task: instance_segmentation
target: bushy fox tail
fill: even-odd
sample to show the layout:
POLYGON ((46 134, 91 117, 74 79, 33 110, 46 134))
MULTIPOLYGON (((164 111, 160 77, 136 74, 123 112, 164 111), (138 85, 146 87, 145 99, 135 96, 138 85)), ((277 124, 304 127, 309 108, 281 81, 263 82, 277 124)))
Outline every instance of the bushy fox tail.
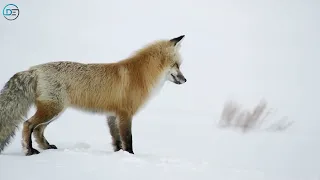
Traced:
POLYGON ((19 124, 23 122, 24 118, 27 114, 29 109, 35 100, 36 80, 37 80, 36 75, 34 71, 30 70, 31 71, 24 71, 16 73, 15 75, 11 77, 4 87, 0 92, 0 153, 10 142, 10 141, 14 136, 19 124))

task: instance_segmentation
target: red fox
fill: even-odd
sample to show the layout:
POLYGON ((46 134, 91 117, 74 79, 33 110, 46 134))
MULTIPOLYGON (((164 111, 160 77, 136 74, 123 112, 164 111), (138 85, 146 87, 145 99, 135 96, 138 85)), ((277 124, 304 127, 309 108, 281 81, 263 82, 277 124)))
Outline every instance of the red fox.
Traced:
POLYGON ((32 132, 36 141, 41 149, 58 149, 55 145, 49 143, 44 136, 44 131, 48 124, 58 117, 63 111, 69 107, 76 108, 87 111, 105 114, 112 139, 112 143, 114 152, 121 150, 134 154, 132 142, 132 133, 131 128, 132 122, 132 118, 137 112, 148 100, 156 88, 163 85, 166 80, 170 81, 176 84, 184 84, 187 80, 179 69, 182 62, 179 51, 182 39, 186 36, 182 35, 171 39, 155 41, 136 51, 133 55, 114 63, 86 64, 68 61, 51 62, 43 64, 36 65, 24 71, 19 72, 12 76, 0 92, 0 152, 8 145, 15 134, 17 128, 27 114, 32 104, 36 105, 36 112, 32 117, 23 123, 22 136, 22 147, 26 156, 40 153, 32 145, 32 132))

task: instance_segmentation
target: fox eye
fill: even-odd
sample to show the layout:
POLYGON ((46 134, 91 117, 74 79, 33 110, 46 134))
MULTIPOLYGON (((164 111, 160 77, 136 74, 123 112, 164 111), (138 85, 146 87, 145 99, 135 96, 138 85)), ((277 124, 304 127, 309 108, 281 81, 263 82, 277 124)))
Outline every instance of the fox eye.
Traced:
POLYGON ((175 63, 171 65, 171 67, 175 67, 179 68, 179 65, 176 63, 175 63))

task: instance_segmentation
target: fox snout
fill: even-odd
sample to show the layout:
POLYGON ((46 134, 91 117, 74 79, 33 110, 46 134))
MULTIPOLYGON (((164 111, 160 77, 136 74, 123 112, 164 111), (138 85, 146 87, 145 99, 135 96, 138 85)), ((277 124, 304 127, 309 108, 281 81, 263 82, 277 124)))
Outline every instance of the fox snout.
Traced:
POLYGON ((187 80, 181 72, 180 72, 176 75, 171 74, 172 78, 173 78, 173 82, 176 84, 184 84, 187 80))

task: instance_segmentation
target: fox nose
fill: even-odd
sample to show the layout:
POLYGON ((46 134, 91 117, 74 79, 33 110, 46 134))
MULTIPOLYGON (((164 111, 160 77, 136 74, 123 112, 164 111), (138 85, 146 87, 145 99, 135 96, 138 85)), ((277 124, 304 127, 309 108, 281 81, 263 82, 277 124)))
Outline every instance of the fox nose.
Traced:
POLYGON ((187 80, 183 75, 179 74, 177 76, 181 82, 185 83, 187 80))

